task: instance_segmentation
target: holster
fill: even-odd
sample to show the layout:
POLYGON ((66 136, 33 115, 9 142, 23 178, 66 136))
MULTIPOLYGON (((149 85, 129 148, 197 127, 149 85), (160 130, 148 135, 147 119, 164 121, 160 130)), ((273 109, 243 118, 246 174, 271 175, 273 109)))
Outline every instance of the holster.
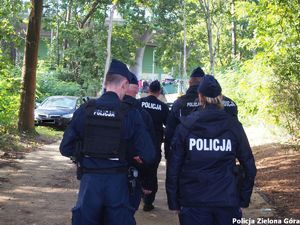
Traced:
POLYGON ((71 158, 71 159, 76 165, 77 170, 76 172, 76 176, 78 180, 80 180, 82 176, 82 172, 80 163, 81 163, 83 157, 82 150, 82 143, 81 141, 77 141, 76 143, 76 147, 73 155, 71 158))
POLYGON ((76 164, 77 169, 76 172, 76 176, 78 180, 82 180, 81 179, 83 175, 82 167, 80 165, 78 161, 76 164))
POLYGON ((138 180, 137 182, 138 177, 139 173, 138 175, 138 170, 134 167, 129 167, 128 172, 128 185, 130 194, 134 194, 135 192, 136 186, 137 188, 137 184, 138 180))

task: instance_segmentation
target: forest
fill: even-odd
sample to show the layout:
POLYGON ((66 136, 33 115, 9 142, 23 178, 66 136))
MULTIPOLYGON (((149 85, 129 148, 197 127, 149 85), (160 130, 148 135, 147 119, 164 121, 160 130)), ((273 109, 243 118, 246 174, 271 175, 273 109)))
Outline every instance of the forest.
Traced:
POLYGON ((239 118, 245 125, 250 125, 263 123, 285 128, 293 140, 299 141, 300 133, 300 0, 159 0, 155 1, 135 0, 95 0, 91 1, 77 0, 46 0, 42 1, 2 0, 0 4, 0 135, 20 131, 34 131, 33 116, 34 102, 52 95, 96 96, 101 89, 107 63, 112 58, 123 59, 139 77, 141 72, 141 64, 146 45, 150 43, 155 47, 155 63, 163 69, 164 73, 171 74, 176 78, 187 79, 191 71, 197 66, 201 66, 207 74, 213 74, 221 83, 224 94, 234 100, 239 108, 239 118), (44 57, 37 57, 38 44, 41 39, 46 43, 48 51, 44 57), (118 15, 121 20, 112 22, 112 14, 118 15), (42 32, 47 32, 50 37, 40 37, 42 32), (35 46, 30 40, 35 40, 35 46))

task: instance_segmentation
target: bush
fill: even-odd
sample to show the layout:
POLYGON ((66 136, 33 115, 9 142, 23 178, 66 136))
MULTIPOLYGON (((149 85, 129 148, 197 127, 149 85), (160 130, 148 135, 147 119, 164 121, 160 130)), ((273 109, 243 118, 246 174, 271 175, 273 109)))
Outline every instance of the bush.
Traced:
POLYGON ((280 57, 276 58, 274 64, 276 65, 274 70, 276 75, 272 84, 272 89, 274 93, 273 99, 274 105, 274 114, 278 122, 283 126, 288 129, 289 133, 293 134, 296 138, 300 139, 300 80, 300 48, 298 47, 292 50, 280 55, 280 57))
POLYGON ((10 62, 0 55, 0 133, 5 133, 12 128, 16 128, 17 123, 18 119, 18 113, 20 97, 19 93, 20 81, 20 77, 15 77, 16 71, 13 66, 10 62))
POLYGON ((294 48, 293 51, 281 52, 283 53, 266 59, 265 53, 259 53, 251 60, 246 61, 241 65, 216 75, 223 89, 223 94, 234 100, 238 104, 239 119, 248 125, 256 125, 260 123, 278 125, 285 128, 296 139, 300 140, 300 94, 300 48, 294 48))
POLYGON ((223 94, 228 97, 235 101, 238 107, 239 118, 244 124, 249 125, 256 125, 261 123, 265 121, 272 124, 274 123, 274 119, 270 115, 270 110, 272 110, 271 97, 270 86, 271 74, 272 74, 268 67, 262 64, 261 64, 259 60, 249 60, 241 66, 238 65, 230 69, 225 71, 221 74, 217 74, 216 77, 219 81, 221 85, 223 90, 223 94))
POLYGON ((47 97, 55 95, 60 95, 77 96, 81 96, 82 92, 80 85, 75 83, 76 82, 70 82, 62 81, 57 78, 57 74, 54 72, 47 72, 49 73, 44 73, 38 76, 37 83, 37 99, 40 101, 44 100, 47 97))

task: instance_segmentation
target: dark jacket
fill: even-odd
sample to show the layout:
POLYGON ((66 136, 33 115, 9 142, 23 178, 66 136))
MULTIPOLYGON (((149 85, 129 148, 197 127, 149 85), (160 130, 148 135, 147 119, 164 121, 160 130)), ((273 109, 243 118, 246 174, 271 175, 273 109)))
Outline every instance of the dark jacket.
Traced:
POLYGON ((125 95, 123 99, 123 102, 131 105, 140 113, 146 128, 151 135, 152 138, 154 135, 154 126, 153 121, 151 115, 146 111, 148 110, 143 109, 140 105, 139 100, 137 100, 137 99, 127 95, 125 95))
MULTIPOLYGON (((165 157, 167 160, 170 149, 171 142, 176 128, 180 122, 180 118, 188 115, 199 107, 199 103, 197 106, 198 100, 198 93, 197 91, 198 85, 193 85, 195 86, 190 86, 187 91, 186 94, 180 97, 173 103, 172 108, 169 114, 167 121, 165 137, 165 157)), ((238 111, 236 103, 228 97, 224 96, 223 102, 224 104, 224 110, 229 114, 233 116, 237 117, 238 113, 238 111)))
POLYGON ((168 154, 170 150, 170 145, 176 128, 180 122, 180 118, 183 116, 186 116, 193 111, 197 109, 199 105, 194 105, 186 109, 184 113, 181 112, 181 109, 187 105, 183 105, 186 104, 187 99, 192 102, 198 102, 198 96, 197 89, 198 85, 196 85, 188 88, 186 94, 178 98, 173 104, 167 120, 165 136, 165 156, 166 160, 168 158, 168 154), (186 111, 190 108, 189 112, 186 111), (182 115, 185 114, 187 115, 182 115))
MULTIPOLYGON (((157 143, 155 143, 155 132, 153 122, 151 116, 145 109, 141 108, 138 100, 130 96, 126 95, 125 95, 123 99, 123 103, 128 104, 134 109, 136 109, 140 114, 143 121, 145 125, 145 128, 150 135, 152 142, 155 147, 157 146, 157 143)), ((131 144, 133 148, 134 143, 131 143, 131 144)), ((157 156, 157 153, 156 154, 157 156)))
MULTIPOLYGON (((145 109, 141 108, 139 101, 131 96, 125 95, 124 99, 123 97, 123 102, 130 105, 138 110, 141 115, 146 126, 146 128, 151 136, 151 138, 156 150, 156 158, 154 164, 156 164, 160 159, 160 152, 158 147, 159 143, 157 143, 157 141, 155 137, 155 132, 153 122, 151 116, 145 109)), ((153 170, 153 164, 149 165, 145 165, 137 163, 136 162, 135 160, 132 160, 134 149, 134 143, 129 143, 129 155, 131 159, 131 165, 132 165, 139 170, 139 178, 141 182, 143 188, 150 190, 152 190, 153 184, 153 178, 149 172, 149 171, 153 170)))
MULTIPOLYGON (((123 141, 132 141, 135 146, 136 155, 140 156, 144 162, 144 163, 149 164, 153 163, 155 156, 155 150, 149 134, 145 128, 145 126, 139 112, 135 109, 128 112, 123 121, 123 124, 121 132, 123 141)), ((85 123, 86 105, 82 105, 74 114, 71 122, 67 128, 64 134, 62 141, 60 145, 60 151, 63 156, 69 157, 73 156, 76 148, 77 141, 83 142, 84 135, 85 129, 85 123)), ((83 157, 81 164, 84 168, 88 168, 97 169, 118 167, 123 166, 127 166, 128 162, 115 160, 101 159, 90 157, 83 157)), ((117 110, 121 107, 121 102, 116 93, 112 92, 105 92, 101 97, 96 100, 96 105, 102 105, 108 107, 112 107, 117 110)))
POLYGON ((248 207, 254 183, 256 172, 255 164, 251 149, 242 126, 235 117, 231 116, 223 110, 219 110, 215 106, 209 105, 204 109, 200 109, 194 112, 187 117, 182 119, 182 123, 177 127, 172 144, 172 150, 168 158, 167 169, 166 188, 168 199, 168 205, 171 210, 177 210, 182 206, 196 207, 201 206, 224 207, 248 207), (237 190, 235 171, 236 163, 236 158, 243 167, 246 175, 243 181, 241 191, 237 190))
POLYGON ((140 105, 143 109, 145 109, 151 116, 154 126, 154 128, 156 136, 156 141, 161 144, 163 142, 164 136, 164 132, 163 125, 166 125, 166 123, 169 112, 168 106, 164 103, 155 97, 156 96, 149 95, 149 96, 139 99, 140 105))

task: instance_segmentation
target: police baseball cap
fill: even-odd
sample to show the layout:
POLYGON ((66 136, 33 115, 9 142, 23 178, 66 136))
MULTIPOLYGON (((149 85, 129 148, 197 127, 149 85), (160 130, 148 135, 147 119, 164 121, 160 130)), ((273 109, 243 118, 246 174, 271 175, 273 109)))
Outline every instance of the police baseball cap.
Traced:
POLYGON ((129 71, 131 75, 131 79, 129 81, 130 84, 133 84, 138 85, 138 80, 135 74, 129 71))
POLYGON ((202 79, 202 80, 199 85, 197 91, 198 89, 198 93, 200 93, 207 97, 215 98, 216 97, 220 95, 222 91, 221 87, 219 83, 213 76, 209 75, 205 75, 202 79))
POLYGON ((191 78, 194 77, 204 77, 205 75, 204 71, 200 68, 202 67, 198 67, 196 68, 192 71, 192 72, 190 76, 191 78))
POLYGON ((151 83, 149 87, 150 91, 155 93, 156 92, 157 92, 161 90, 160 82, 157 80, 156 80, 152 82, 151 83))
POLYGON ((112 59, 112 61, 108 70, 107 75, 108 76, 113 74, 117 74, 122 76, 126 78, 129 82, 131 79, 131 74, 126 65, 127 64, 125 64, 119 60, 115 59, 112 59))

